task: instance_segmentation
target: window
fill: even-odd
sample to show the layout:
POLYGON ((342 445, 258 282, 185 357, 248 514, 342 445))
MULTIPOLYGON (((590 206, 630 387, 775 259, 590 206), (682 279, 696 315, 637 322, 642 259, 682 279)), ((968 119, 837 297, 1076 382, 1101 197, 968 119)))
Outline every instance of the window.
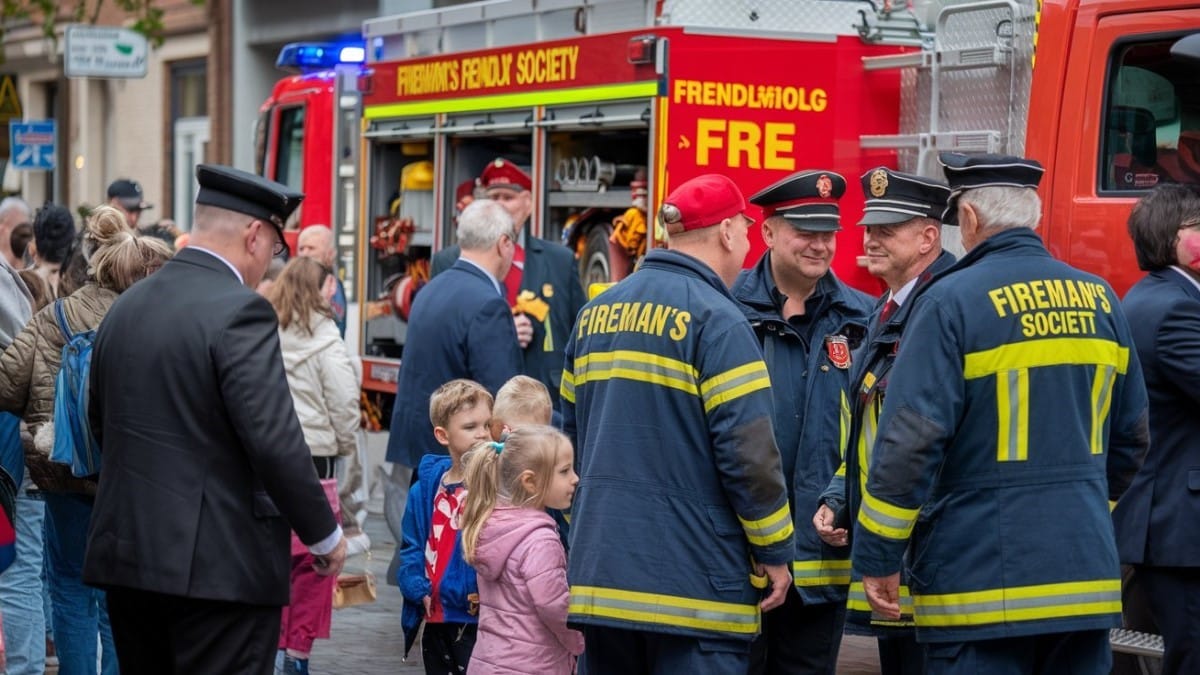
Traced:
POLYGON ((1119 43, 1113 49, 1108 74, 1104 135, 1101 140, 1102 164, 1101 189, 1107 191, 1142 191, 1164 182, 1184 183, 1200 181, 1200 93, 1194 83, 1200 80, 1200 67, 1172 56, 1169 49, 1182 36, 1176 35, 1119 43))
POLYGON ((303 145, 305 110, 303 106, 280 109, 278 121, 279 131, 275 167, 275 180, 299 191, 303 191, 303 145))
POLYGON ((171 139, 169 144, 166 166, 170 167, 170 202, 162 206, 161 217, 173 219, 182 230, 190 230, 193 213, 193 204, 198 186, 194 176, 196 164, 204 162, 209 134, 209 121, 207 115, 207 63, 204 58, 170 62, 169 67, 171 105, 170 112, 171 139))

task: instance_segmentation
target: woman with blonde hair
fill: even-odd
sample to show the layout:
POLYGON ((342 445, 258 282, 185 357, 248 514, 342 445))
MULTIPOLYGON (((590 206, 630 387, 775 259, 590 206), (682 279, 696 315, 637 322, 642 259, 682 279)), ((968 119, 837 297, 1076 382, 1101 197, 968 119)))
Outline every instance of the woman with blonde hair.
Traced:
MULTIPOLYGON (((336 457, 352 455, 356 450, 356 434, 360 424, 359 387, 354 367, 334 320, 330 300, 336 287, 331 271, 311 258, 297 257, 289 261, 265 295, 278 314, 281 351, 296 411, 318 475, 336 515, 339 502, 335 471, 336 457)), ((308 658, 315 638, 329 638, 334 577, 318 575, 313 567, 314 558, 293 533, 292 549, 291 604, 283 610, 276 673, 307 673, 308 658)))
POLYGON ((85 225, 84 239, 93 242, 87 282, 68 296, 49 303, 37 313, 0 357, 0 409, 20 415, 33 441, 25 444, 25 463, 47 502, 45 524, 48 580, 53 608, 55 643, 62 673, 96 673, 97 635, 102 643, 102 674, 116 674, 117 664, 103 593, 82 584, 81 573, 87 533, 96 487, 94 480, 74 477, 67 466, 51 462, 50 452, 54 445, 54 416, 55 384, 66 338, 55 313, 61 312, 72 334, 95 329, 120 293, 162 266, 171 256, 170 248, 156 239, 136 237, 121 212, 109 205, 95 208, 85 225))

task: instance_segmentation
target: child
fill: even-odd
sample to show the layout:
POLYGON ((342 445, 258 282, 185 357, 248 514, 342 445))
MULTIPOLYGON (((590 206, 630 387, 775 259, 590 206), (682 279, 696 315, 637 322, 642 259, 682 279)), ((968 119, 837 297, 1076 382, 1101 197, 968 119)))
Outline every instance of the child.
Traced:
POLYGON ((476 443, 488 440, 493 398, 480 384, 469 380, 457 379, 442 385, 430 397, 430 414, 436 440, 448 450, 449 456, 426 454, 418 468, 418 481, 411 487, 402 525, 403 536, 397 580, 404 598, 402 618, 406 656, 423 619, 422 656, 426 675, 463 673, 470 658, 476 636, 477 590, 475 572, 462 559, 458 517, 465 499, 463 456, 476 443))
POLYGON ((566 626, 570 593, 566 578, 566 558, 553 522, 545 508, 566 509, 571 503, 578 480, 573 468, 573 449, 567 437, 549 426, 537 425, 516 428, 503 443, 479 444, 467 458, 467 482, 472 492, 461 517, 464 556, 477 569, 480 592, 479 637, 470 665, 470 674, 531 673, 550 675, 569 675, 584 647, 582 634, 566 626))
POLYGON ((491 435, 493 441, 502 441, 505 435, 518 428, 529 425, 550 425, 552 415, 552 404, 548 390, 544 384, 529 376, 517 375, 507 381, 497 393, 491 423, 491 435))

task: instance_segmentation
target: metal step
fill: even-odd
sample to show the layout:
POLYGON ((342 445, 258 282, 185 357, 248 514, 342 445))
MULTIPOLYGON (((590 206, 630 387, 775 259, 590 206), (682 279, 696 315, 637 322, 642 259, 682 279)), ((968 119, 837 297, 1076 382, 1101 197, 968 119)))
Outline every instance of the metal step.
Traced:
POLYGON ((1126 629, 1117 628, 1110 631, 1110 640, 1113 652, 1117 652, 1158 658, 1162 658, 1164 650, 1163 636, 1126 629))

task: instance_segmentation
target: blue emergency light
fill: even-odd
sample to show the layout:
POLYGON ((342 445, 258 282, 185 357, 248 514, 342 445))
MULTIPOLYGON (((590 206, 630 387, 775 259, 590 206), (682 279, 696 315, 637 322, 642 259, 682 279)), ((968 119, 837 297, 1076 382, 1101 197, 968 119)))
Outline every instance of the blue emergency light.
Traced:
POLYGON ((293 69, 305 71, 328 69, 345 64, 362 64, 365 59, 365 47, 360 43, 290 43, 283 47, 276 61, 276 67, 283 69, 293 69))

